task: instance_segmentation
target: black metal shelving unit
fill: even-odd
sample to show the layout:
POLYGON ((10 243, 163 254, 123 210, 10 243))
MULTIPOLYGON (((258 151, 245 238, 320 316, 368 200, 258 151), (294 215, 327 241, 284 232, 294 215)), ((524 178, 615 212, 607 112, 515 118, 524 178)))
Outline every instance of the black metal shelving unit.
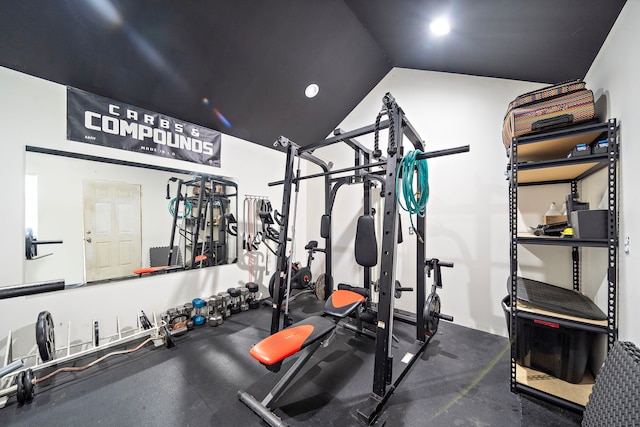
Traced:
POLYGON ((604 122, 592 122, 543 133, 513 138, 509 152, 510 159, 509 167, 510 278, 511 390, 515 392, 524 392, 558 405, 578 411, 583 410, 593 385, 593 377, 588 372, 581 384, 572 384, 518 364, 516 355, 518 318, 551 322, 575 329, 606 335, 608 352, 617 338, 617 294, 618 230, 617 195, 618 125, 615 118, 604 122), (518 270, 518 249, 519 245, 546 245, 571 247, 573 287, 574 291, 580 291, 580 247, 599 247, 608 250, 607 263, 607 295, 606 320, 597 321, 569 316, 532 307, 518 300, 517 274, 518 270), (587 239, 535 236, 517 232, 518 204, 518 188, 524 186, 557 184, 561 183, 570 184, 572 194, 576 194, 578 182, 603 168, 607 168, 607 192, 608 196, 607 239, 587 239), (606 153, 567 158, 567 154, 578 144, 587 144, 607 138, 608 148, 606 153), (536 382, 536 377, 546 380, 536 382))

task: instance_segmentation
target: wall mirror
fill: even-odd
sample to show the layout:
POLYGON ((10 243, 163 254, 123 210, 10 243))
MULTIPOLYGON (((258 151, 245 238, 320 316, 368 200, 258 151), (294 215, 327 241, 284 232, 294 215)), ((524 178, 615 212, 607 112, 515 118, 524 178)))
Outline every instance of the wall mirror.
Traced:
POLYGON ((65 278, 66 285, 93 284, 170 272, 174 274, 187 269, 213 267, 237 262, 237 184, 236 179, 175 169, 29 146, 26 150, 25 177, 25 235, 24 282, 31 283, 65 278))

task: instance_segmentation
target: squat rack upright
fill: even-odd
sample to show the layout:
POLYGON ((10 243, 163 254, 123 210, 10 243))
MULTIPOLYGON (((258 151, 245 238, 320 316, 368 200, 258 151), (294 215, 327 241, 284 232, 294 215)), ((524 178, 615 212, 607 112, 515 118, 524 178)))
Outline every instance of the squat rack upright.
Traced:
MULTIPOLYGON (((291 192, 298 191, 300 181, 323 176, 325 188, 325 213, 330 214, 340 178, 330 179, 333 174, 361 171, 366 173, 344 178, 346 180, 360 180, 365 182, 364 207, 365 214, 370 212, 369 186, 365 177, 384 173, 384 202, 379 287, 376 333, 375 361, 372 392, 367 400, 356 412, 357 418, 369 424, 375 420, 391 395, 423 352, 431 338, 426 331, 424 313, 426 296, 425 277, 426 261, 424 240, 416 238, 416 267, 415 271, 416 311, 416 331, 415 340, 403 358, 405 366, 391 386, 393 379, 393 367, 392 344, 394 313, 394 293, 396 278, 396 252, 398 241, 398 205, 396 199, 396 174, 403 156, 403 137, 407 138, 415 149, 423 152, 416 158, 421 159, 450 155, 469 151, 469 146, 424 153, 423 142, 391 94, 387 93, 383 98, 383 110, 387 119, 349 132, 336 131, 333 137, 302 147, 284 137, 280 137, 275 144, 287 148, 287 154, 284 180, 268 184, 273 185, 283 184, 283 193, 277 257, 277 271, 282 281, 287 275, 287 243, 290 239, 288 235, 291 192), (331 166, 312 154, 317 149, 339 143, 344 142, 355 150, 355 166, 331 171, 331 166), (382 130, 388 128, 388 145, 386 153, 386 160, 371 162, 372 158, 381 158, 376 146, 373 152, 360 144, 353 138, 382 130), (296 156, 308 160, 322 168, 324 172, 300 177, 300 171, 293 168, 296 156), (371 172, 373 167, 383 167, 380 172, 371 172), (332 189, 331 182, 337 182, 332 189)), ((279 286, 275 286, 271 331, 272 335, 280 329, 282 295, 279 286)), ((327 276, 331 278, 331 235, 325 236, 327 276)), ((425 236, 426 219, 416 214, 414 225, 419 236, 425 236)), ((331 280, 327 280, 325 296, 331 295, 331 280)), ((365 287, 369 288, 369 272, 365 271, 365 287)))

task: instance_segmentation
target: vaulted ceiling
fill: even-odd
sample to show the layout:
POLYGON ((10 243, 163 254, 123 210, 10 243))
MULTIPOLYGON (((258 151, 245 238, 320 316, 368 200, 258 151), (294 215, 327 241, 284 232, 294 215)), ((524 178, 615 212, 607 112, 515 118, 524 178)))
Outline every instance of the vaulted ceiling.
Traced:
POLYGON ((303 145, 322 140, 393 67, 400 67, 548 83, 584 77, 626 1, 622 0, 265 0, 135 0, 3 0, 0 4, 0 65, 224 132, 268 147, 281 134, 303 145), (447 36, 436 37, 428 32, 428 22, 446 14, 453 28, 447 36), (307 99, 303 91, 309 83, 317 83, 321 89, 315 98, 307 99))

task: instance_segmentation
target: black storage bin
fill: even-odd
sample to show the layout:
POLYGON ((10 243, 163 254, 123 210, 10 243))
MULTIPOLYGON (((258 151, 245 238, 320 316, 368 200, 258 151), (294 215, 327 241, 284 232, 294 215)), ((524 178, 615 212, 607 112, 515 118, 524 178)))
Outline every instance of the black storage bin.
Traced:
POLYGON ((607 239, 607 220, 608 210, 580 210, 572 212, 570 221, 573 229, 573 236, 577 238, 584 238, 607 239))
MULTIPOLYGON (((517 317, 516 362, 525 367, 535 369, 552 375, 562 380, 572 383, 581 383, 586 369, 595 334, 587 331, 571 328, 556 323, 517 317)), ((510 301, 508 296, 501 300, 508 328, 510 327, 510 301)))

